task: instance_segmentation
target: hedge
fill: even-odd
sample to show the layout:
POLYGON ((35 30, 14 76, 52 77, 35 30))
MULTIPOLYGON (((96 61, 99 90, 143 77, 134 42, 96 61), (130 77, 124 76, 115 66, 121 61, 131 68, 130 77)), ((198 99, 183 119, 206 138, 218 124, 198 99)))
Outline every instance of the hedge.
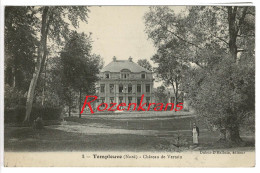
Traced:
MULTIPOLYGON (((31 113, 30 120, 31 121, 35 120, 38 116, 42 117, 43 120, 58 120, 60 117, 62 109, 60 108, 50 107, 34 106, 31 113)), ((4 113, 4 121, 8 123, 9 122, 22 122, 24 119, 26 110, 24 106, 17 106, 19 107, 8 109, 9 108, 5 108, 4 113)))

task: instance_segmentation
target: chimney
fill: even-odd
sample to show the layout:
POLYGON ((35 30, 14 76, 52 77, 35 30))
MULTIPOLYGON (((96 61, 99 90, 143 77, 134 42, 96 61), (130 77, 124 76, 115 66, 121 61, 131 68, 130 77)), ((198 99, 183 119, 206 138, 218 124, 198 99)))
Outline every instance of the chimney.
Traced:
POLYGON ((113 56, 113 62, 116 62, 116 58, 117 57, 113 56))
POLYGON ((130 56, 129 58, 129 62, 132 62, 132 57, 130 56))

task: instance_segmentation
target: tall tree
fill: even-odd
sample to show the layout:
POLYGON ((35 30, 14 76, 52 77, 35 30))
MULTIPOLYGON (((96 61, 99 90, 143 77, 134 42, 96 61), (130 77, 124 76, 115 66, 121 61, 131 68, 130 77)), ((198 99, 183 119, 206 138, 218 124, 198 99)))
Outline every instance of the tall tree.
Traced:
POLYGON ((34 97, 35 90, 39 76, 44 66, 47 54, 47 42, 48 38, 54 40, 57 44, 61 42, 62 38, 66 38, 69 32, 69 25, 66 21, 67 18, 75 28, 76 26, 77 28, 79 19, 83 21, 87 22, 87 14, 89 11, 87 7, 79 6, 44 6, 37 9, 41 16, 40 18, 41 24, 39 25, 40 35, 40 40, 38 48, 38 52, 36 64, 32 79, 29 87, 26 104, 26 112, 25 121, 29 121, 30 116, 34 97))
POLYGON ((178 100, 180 91, 179 90, 181 82, 182 84, 183 75, 189 66, 189 62, 193 59, 187 59, 189 51, 184 51, 189 45, 197 47, 197 46, 189 41, 184 40, 187 37, 184 29, 183 31, 182 25, 178 26, 177 24, 182 22, 183 19, 167 7, 150 7, 150 11, 145 14, 145 22, 146 28, 145 30, 148 35, 148 38, 152 40, 157 50, 156 54, 150 59, 158 66, 154 69, 158 78, 164 81, 164 85, 173 87, 174 95, 174 101, 176 107, 178 100))
MULTIPOLYGON (((83 93, 86 94, 91 94, 95 93, 95 83, 98 79, 99 70, 103 67, 103 63, 100 56, 95 55, 91 54, 91 38, 83 33, 80 34, 74 31, 70 35, 70 37, 63 50, 61 54, 61 63, 63 70, 63 78, 62 82, 64 87, 70 88, 74 90, 74 91, 78 93, 78 99, 79 117, 81 117, 80 111, 82 106, 82 102, 83 98, 82 97, 83 93)), ((71 104, 71 100, 68 100, 69 111, 71 104)), ((71 92, 68 88, 66 93, 70 95, 71 92)))
MULTIPOLYGON (((191 79, 199 79, 195 82, 190 80, 190 83, 193 83, 189 93, 191 99, 191 103, 196 107, 198 113, 204 117, 211 124, 220 128, 223 133, 224 138, 229 142, 235 144, 241 143, 241 141, 239 130, 245 119, 254 116, 254 32, 254 8, 250 7, 215 7, 199 8, 190 8, 190 18, 195 18, 199 20, 204 17, 208 21, 213 21, 218 25, 212 25, 211 29, 209 33, 221 41, 215 46, 212 48, 218 51, 209 54, 210 60, 212 65, 208 65, 204 70, 197 70, 196 77, 191 79), (216 46, 223 48, 226 53, 222 56, 218 58, 218 61, 214 61, 214 57, 218 52, 221 53, 220 49, 218 50, 216 46), (210 11, 210 15, 208 15, 207 11, 210 11)), ((200 23, 197 27, 201 27, 200 23)))
POLYGON ((14 87, 20 91, 24 93, 27 91, 33 71, 35 63, 34 60, 36 57, 36 48, 38 44, 36 37, 36 30, 30 26, 35 26, 38 22, 38 21, 35 15, 35 12, 32 7, 6 7, 5 10, 5 83, 12 87, 14 87))
MULTIPOLYGON (((183 89, 187 92, 192 104, 195 108, 200 116, 205 118, 209 124, 218 126, 221 129, 225 129, 224 133, 227 141, 237 143, 241 141, 239 133, 239 129, 240 125, 247 116, 254 116, 254 103, 254 67, 254 7, 220 7, 204 6, 202 7, 194 6, 187 8, 185 12, 180 14, 175 14, 173 10, 168 7, 151 7, 149 11, 145 16, 146 31, 149 38, 153 40, 155 45, 158 49, 157 53, 162 49, 162 53, 169 52, 166 50, 171 50, 168 56, 177 57, 178 62, 184 62, 190 66, 183 81, 183 89), (251 104, 246 107, 240 106, 245 103, 245 99, 251 104), (176 56, 176 51, 181 53, 176 56), (253 76, 251 79, 248 74, 253 76)), ((166 66, 171 61, 161 61, 166 66)), ((170 75, 170 71, 165 73, 170 75)))
POLYGON ((179 55, 173 55, 171 51, 170 51, 163 48, 158 50, 156 54, 151 58, 154 62, 154 63, 158 65, 156 68, 154 68, 158 78, 162 80, 166 86, 170 86, 173 88, 174 96, 174 103, 175 107, 178 103, 178 102, 180 91, 180 85, 182 82, 185 72, 188 68, 188 65, 180 60, 178 56, 179 55))

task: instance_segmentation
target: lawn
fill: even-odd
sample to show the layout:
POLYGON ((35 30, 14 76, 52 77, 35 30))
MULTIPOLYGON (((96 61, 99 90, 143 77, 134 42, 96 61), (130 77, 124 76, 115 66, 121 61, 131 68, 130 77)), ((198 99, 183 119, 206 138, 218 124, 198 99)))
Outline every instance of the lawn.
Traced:
MULTIPOLYGON (((77 117, 67 117, 65 122, 61 122, 61 125, 48 125, 42 130, 34 130, 28 127, 16 127, 8 125, 5 125, 5 151, 168 151, 184 149, 185 150, 190 150, 192 145, 191 128, 192 123, 196 122, 200 129, 200 148, 204 149, 224 147, 220 145, 216 145, 220 134, 217 132, 208 131, 207 128, 201 120, 196 119, 196 117, 190 114, 177 115, 165 114, 157 114, 147 112, 149 113, 108 114, 110 115, 83 115, 81 119, 77 117)), ((245 136, 242 133, 243 140, 248 141, 250 147, 254 142, 254 137, 249 135, 245 136)))

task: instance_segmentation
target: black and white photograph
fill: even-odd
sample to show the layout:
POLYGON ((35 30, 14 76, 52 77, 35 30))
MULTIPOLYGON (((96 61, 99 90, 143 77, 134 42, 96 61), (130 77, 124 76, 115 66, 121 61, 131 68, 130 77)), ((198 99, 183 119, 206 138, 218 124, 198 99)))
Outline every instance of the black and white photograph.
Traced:
POLYGON ((9 167, 90 166, 132 166, 141 167, 145 166, 190 167, 255 167, 255 161, 255 7, 251 4, 237 6, 229 5, 190 5, 176 6, 170 5, 132 6, 65 6, 61 5, 11 6, 4 6, 4 137, 4 166, 9 167))

